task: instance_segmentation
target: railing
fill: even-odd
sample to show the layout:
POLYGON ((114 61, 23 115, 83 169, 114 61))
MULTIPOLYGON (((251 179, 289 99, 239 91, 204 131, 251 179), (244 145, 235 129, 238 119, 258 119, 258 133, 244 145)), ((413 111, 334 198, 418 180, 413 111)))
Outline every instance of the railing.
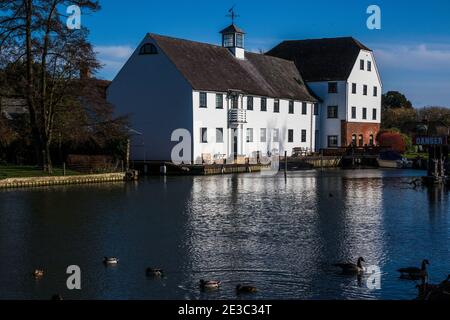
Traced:
POLYGON ((228 119, 229 123, 234 124, 238 124, 247 123, 246 116, 246 110, 244 109, 230 109, 228 115, 228 119))

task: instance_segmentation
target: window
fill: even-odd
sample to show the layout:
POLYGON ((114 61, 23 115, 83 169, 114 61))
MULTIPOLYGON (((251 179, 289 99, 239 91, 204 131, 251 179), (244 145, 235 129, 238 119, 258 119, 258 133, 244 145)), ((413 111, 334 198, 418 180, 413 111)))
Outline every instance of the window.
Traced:
POLYGON ((253 142, 253 129, 251 128, 247 128, 246 135, 246 142, 249 143, 253 142))
POLYGON ((207 93, 203 92, 201 92, 199 96, 199 101, 200 99, 199 104, 200 108, 207 108, 207 93))
POLYGON ((356 119, 357 115, 357 109, 356 107, 352 107, 351 115, 352 119, 356 119))
POLYGON ((223 109, 223 94, 216 94, 216 109, 223 109))
POLYGON ((319 115, 319 105, 320 104, 316 103, 314 105, 314 115, 317 116, 319 115))
POLYGON ((356 83, 352 83, 352 94, 356 94, 357 92, 357 84, 356 83))
POLYGON ((367 108, 363 108, 362 115, 363 120, 367 120, 367 108))
POLYGON ((243 34, 239 33, 237 33, 236 36, 236 47, 240 48, 244 48, 244 38, 243 34))
POLYGON ((226 47, 233 47, 234 45, 234 35, 232 34, 225 34, 223 37, 223 46, 226 47))
POLYGON ((247 97, 247 110, 253 110, 253 97, 247 97))
POLYGON ((288 141, 289 143, 293 143, 294 141, 294 130, 290 129, 288 131, 288 141))
POLYGON ((308 103, 304 102, 302 104, 302 115, 306 115, 307 113, 307 104, 308 103))
POLYGON ((374 108, 372 114, 372 120, 377 120, 377 109, 374 108))
POLYGON ((274 102, 274 113, 279 113, 280 111, 280 101, 277 99, 275 99, 274 102))
POLYGON ((294 114, 294 101, 289 101, 289 114, 294 114))
POLYGON ((376 97, 378 96, 378 87, 374 86, 373 91, 373 96, 376 97))
POLYGON ((328 118, 331 119, 337 119, 338 117, 338 106, 328 106, 328 118))
POLYGON ((279 142, 279 129, 273 129, 273 142, 279 142))
POLYGON ((307 132, 306 130, 302 130, 301 133, 301 142, 303 143, 307 142, 307 132))
POLYGON ((236 95, 232 95, 231 98, 231 108, 234 109, 238 109, 239 101, 239 97, 236 95))
POLYGON ((201 143, 206 143, 208 142, 207 135, 207 128, 202 128, 200 129, 201 133, 201 143))
POLYGON ((261 111, 266 112, 267 110, 267 99, 265 98, 261 98, 261 111))
POLYGON ((224 141, 224 139, 223 128, 216 128, 216 143, 223 143, 224 141))
POLYGON ((374 146, 374 135, 370 135, 369 140, 369 144, 370 146, 374 146))
POLYGON ((338 93, 337 82, 329 82, 328 85, 328 93, 338 93))
POLYGON ((371 61, 368 61, 367 64, 367 71, 372 71, 372 65, 371 61))
POLYGON ((265 143, 267 140, 267 130, 265 128, 261 128, 260 131, 260 142, 261 142, 265 143))
POLYGON ((158 52, 156 46, 150 43, 146 43, 148 44, 145 44, 140 48, 139 55, 145 55, 158 54, 158 52))
POLYGON ((355 134, 352 135, 352 140, 351 144, 352 146, 356 146, 357 144, 357 135, 355 134))
POLYGON ((368 87, 369 86, 365 85, 363 87, 363 95, 367 96, 368 91, 368 87))
POLYGON ((338 136, 328 136, 328 147, 330 148, 334 148, 338 147, 338 136))
POLYGON ((364 142, 363 135, 359 135, 359 145, 360 147, 364 146, 364 142))
POLYGON ((364 70, 365 68, 365 61, 361 59, 360 62, 360 70, 364 70))

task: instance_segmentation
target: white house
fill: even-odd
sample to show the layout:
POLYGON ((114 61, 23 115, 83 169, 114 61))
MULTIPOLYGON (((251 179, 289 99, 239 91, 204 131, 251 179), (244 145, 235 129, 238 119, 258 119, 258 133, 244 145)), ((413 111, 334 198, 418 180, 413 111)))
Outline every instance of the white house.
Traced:
POLYGON ((294 61, 310 89, 322 100, 320 119, 320 148, 329 148, 353 145, 363 146, 376 144, 376 136, 380 129, 381 117, 381 106, 382 84, 373 51, 352 37, 288 41, 283 42, 271 50, 266 54, 294 61))
POLYGON ((190 162, 215 161, 225 158, 233 160, 263 156, 286 151, 290 155, 295 147, 313 151, 316 145, 318 110, 318 100, 305 84, 294 62, 262 54, 246 52, 244 48, 245 33, 233 24, 222 31, 222 45, 218 46, 148 33, 108 88, 108 100, 115 105, 119 114, 129 114, 133 131, 141 133, 132 140, 132 159, 137 160, 170 160, 173 147, 178 143, 171 141, 172 133, 178 129, 187 129, 192 135, 192 154, 190 162))
POLYGON ((108 88, 108 100, 115 105, 119 113, 129 115, 134 132, 139 132, 132 141, 132 160, 171 160, 172 151, 177 142, 171 141, 172 133, 178 129, 187 129, 191 136, 191 155, 187 162, 219 161, 224 158, 233 161, 286 152, 291 155, 295 147, 310 151, 352 145, 373 145, 380 126, 382 85, 372 51, 353 38, 340 38, 282 42, 266 54, 245 52, 245 32, 233 24, 221 31, 222 41, 221 46, 190 41, 148 33, 108 88))

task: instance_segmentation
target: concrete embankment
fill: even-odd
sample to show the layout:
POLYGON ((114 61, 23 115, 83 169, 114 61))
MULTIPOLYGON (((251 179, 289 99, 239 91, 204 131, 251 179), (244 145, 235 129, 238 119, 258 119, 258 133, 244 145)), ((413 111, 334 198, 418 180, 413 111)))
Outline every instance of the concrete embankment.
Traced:
POLYGON ((133 173, 108 173, 106 174, 78 175, 69 176, 47 177, 39 177, 17 178, 11 178, 0 180, 0 189, 11 188, 37 187, 46 186, 62 185, 81 184, 88 184, 112 182, 125 181, 132 180, 136 180, 137 176, 133 173))

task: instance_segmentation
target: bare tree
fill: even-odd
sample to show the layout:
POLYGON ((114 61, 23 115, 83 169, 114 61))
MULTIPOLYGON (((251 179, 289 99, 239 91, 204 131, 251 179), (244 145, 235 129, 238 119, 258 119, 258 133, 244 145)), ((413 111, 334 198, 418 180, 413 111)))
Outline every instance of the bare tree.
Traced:
POLYGON ((55 118, 71 106, 71 97, 74 93, 73 80, 79 78, 80 70, 89 70, 93 72, 100 67, 92 47, 87 38, 88 32, 87 28, 75 29, 69 29, 66 22, 68 17, 65 13, 67 6, 76 5, 85 13, 95 11, 100 8, 98 1, 84 0, 0 0, 0 55, 2 64, 18 62, 23 62, 26 66, 23 94, 26 98, 29 110, 31 131, 39 163, 46 172, 52 173, 52 163, 50 153, 50 146, 54 137, 55 118))

